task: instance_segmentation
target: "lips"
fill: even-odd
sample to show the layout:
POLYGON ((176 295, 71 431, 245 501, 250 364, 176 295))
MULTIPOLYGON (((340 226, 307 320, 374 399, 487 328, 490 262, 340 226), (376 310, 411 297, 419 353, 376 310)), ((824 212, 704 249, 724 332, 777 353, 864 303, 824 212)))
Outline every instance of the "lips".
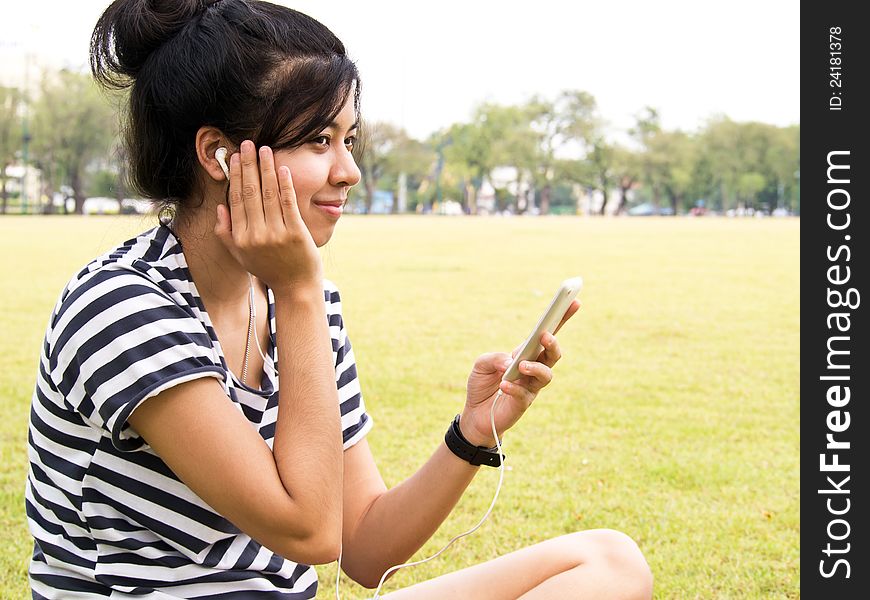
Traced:
POLYGON ((331 218, 336 219, 342 216, 344 201, 339 200, 334 201, 316 201, 311 203, 331 218))

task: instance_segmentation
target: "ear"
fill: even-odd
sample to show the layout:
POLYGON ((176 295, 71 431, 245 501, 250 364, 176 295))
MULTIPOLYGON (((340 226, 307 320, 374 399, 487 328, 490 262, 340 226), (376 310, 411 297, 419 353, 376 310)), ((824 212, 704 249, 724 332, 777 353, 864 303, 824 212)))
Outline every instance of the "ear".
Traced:
POLYGON ((226 178, 221 166, 215 158, 215 153, 218 148, 222 146, 227 147, 228 151, 227 157, 227 163, 229 163, 229 158, 233 153, 238 151, 234 144, 228 142, 225 135, 218 129, 212 126, 203 126, 197 131, 195 139, 195 145, 198 161, 202 168, 207 173, 209 177, 218 182, 225 182, 226 178))

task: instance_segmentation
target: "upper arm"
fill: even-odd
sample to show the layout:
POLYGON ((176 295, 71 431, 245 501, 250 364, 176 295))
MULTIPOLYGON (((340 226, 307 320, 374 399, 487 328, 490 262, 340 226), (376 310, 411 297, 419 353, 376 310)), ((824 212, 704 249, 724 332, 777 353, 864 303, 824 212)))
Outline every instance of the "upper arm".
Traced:
POLYGON ((324 561, 318 559, 318 548, 311 541, 316 532, 287 492, 281 481, 271 450, 260 435, 226 396, 220 384, 214 378, 203 378, 179 384, 142 403, 128 418, 130 424, 184 484, 213 509, 239 529, 271 550, 296 562, 311 564, 324 561))
POLYGON ((343 505, 343 517, 342 544, 345 551, 342 558, 342 568, 350 577, 355 579, 355 548, 360 546, 356 536, 361 521, 377 498, 387 491, 387 487, 376 465, 367 440, 364 438, 344 452, 343 505))
POLYGON ((55 311, 44 351, 47 359, 46 369, 53 385, 63 397, 66 405, 80 413, 91 425, 110 434, 113 445, 120 451, 137 450, 143 443, 128 426, 127 417, 141 402, 180 381, 201 377, 223 377, 223 370, 216 362, 211 340, 202 324, 170 299, 158 286, 143 276, 121 269, 107 270, 90 273, 64 298, 55 311))
POLYGON ((360 522, 371 505, 380 495, 387 491, 387 487, 376 465, 367 440, 364 438, 344 452, 343 505, 343 543, 352 539, 360 522))

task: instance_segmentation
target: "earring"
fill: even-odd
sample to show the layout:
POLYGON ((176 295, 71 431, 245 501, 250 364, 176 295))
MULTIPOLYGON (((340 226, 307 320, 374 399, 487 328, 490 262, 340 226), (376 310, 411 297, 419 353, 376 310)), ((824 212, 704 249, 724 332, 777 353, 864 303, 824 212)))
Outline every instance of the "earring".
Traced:
POLYGON ((169 202, 163 204, 160 208, 158 212, 158 220, 161 225, 168 227, 171 225, 176 215, 175 207, 169 202))

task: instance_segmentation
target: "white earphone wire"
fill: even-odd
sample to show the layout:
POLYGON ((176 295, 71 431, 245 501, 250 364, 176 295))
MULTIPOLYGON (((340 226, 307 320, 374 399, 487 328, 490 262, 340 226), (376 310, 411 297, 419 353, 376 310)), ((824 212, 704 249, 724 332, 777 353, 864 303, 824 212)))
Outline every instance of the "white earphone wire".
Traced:
MULTIPOLYGON (((369 600, 379 600, 381 589, 388 575, 392 572, 405 567, 414 566, 427 562, 437 557, 459 539, 469 535, 481 527, 491 513, 497 500, 504 478, 504 460, 500 460, 499 469, 499 479, 493 499, 487 511, 478 523, 469 530, 452 538, 446 545, 433 555, 425 559, 394 566, 384 572, 374 594, 369 600)), ((494 417, 495 406, 503 394, 500 389, 494 398, 491 410, 491 428, 496 441, 497 452, 502 455, 502 444, 497 434, 494 417)), ((341 600, 339 589, 341 570, 342 548, 340 552, 337 564, 336 585, 336 600, 341 600)))
MULTIPOLYGON (((272 363, 271 358, 266 357, 259 343, 259 336, 255 330, 254 337, 258 352, 263 361, 265 367, 266 367, 272 372, 273 376, 277 376, 277 371, 272 363)), ((250 304, 252 307, 252 319, 256 324, 256 316, 257 318, 254 290, 253 277, 249 272, 249 284, 250 304)))
MULTIPOLYGON (((370 600, 379 600, 380 592, 387 577, 390 573, 405 567, 415 566, 432 560, 440 555, 456 541, 471 534, 481 527, 491 513, 497 500, 504 478, 505 461, 501 459, 499 467, 499 478, 495 493, 488 510, 476 525, 467 531, 454 537, 443 547, 437 552, 431 556, 422 560, 396 565, 385 571, 380 580, 377 588, 370 600)), ((496 404, 504 393, 499 389, 493 401, 490 414, 492 433, 496 440, 497 454, 502 455, 502 443, 498 436, 494 418, 496 404)), ((254 338, 256 342, 256 346, 265 366, 271 370, 273 374, 277 375, 277 371, 271 363, 271 360, 266 358, 259 343, 259 335, 255 333, 254 338)), ((341 547, 337 563, 336 581, 335 586, 336 600, 341 600, 339 590, 341 571, 341 563, 343 552, 341 547)), ((253 321, 256 322, 256 307, 252 274, 249 273, 249 284, 250 304, 252 308, 253 321)))

